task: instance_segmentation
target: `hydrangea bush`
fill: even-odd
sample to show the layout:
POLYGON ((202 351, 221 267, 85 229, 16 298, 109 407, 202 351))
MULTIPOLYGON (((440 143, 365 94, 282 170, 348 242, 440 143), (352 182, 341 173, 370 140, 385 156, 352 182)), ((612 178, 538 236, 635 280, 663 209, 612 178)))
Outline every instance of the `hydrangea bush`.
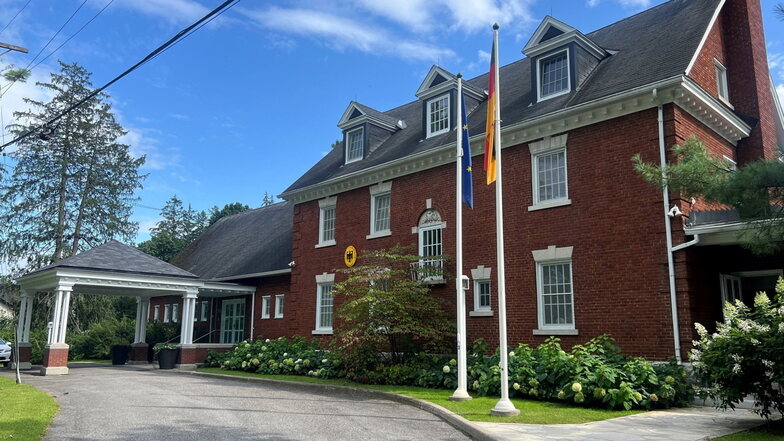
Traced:
MULTIPOLYGON (((692 388, 686 382, 684 369, 674 363, 653 365, 644 359, 624 356, 610 337, 605 335, 575 347, 569 352, 562 349, 558 339, 553 338, 534 348, 521 344, 509 353, 510 395, 532 399, 569 402, 575 405, 611 408, 660 408, 688 404, 693 396, 692 388)), ((457 383, 457 362, 453 356, 420 353, 407 355, 401 363, 391 364, 379 357, 368 356, 368 368, 360 375, 344 361, 340 352, 320 350, 315 342, 309 343, 300 338, 289 339, 281 338, 275 340, 261 339, 254 342, 241 342, 231 351, 220 354, 210 351, 208 365, 229 369, 268 374, 308 375, 324 378, 346 378, 372 384, 412 385, 424 387, 454 389, 457 383)), ((500 395, 499 353, 487 354, 487 344, 477 339, 468 358, 468 388, 476 395, 500 395)))
POLYGON ((784 367, 784 279, 779 278, 776 287, 776 296, 774 302, 764 293, 758 293, 751 308, 739 301, 725 304, 723 322, 717 323, 717 331, 711 335, 701 323, 695 325, 699 338, 694 344, 690 357, 695 375, 702 385, 700 396, 713 398, 719 408, 733 408, 749 395, 754 396, 755 412, 768 419, 774 411, 784 415, 784 367))

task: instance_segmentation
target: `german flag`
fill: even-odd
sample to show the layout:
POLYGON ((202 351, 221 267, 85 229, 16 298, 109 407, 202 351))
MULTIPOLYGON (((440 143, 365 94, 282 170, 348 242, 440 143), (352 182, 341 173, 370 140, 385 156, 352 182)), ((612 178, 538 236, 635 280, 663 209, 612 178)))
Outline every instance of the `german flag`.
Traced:
POLYGON ((488 86, 487 112, 485 146, 484 153, 484 169, 486 172, 487 184, 495 183, 497 170, 495 146, 495 129, 496 109, 498 98, 496 84, 497 61, 496 56, 496 40, 494 31, 494 38, 492 47, 488 86))

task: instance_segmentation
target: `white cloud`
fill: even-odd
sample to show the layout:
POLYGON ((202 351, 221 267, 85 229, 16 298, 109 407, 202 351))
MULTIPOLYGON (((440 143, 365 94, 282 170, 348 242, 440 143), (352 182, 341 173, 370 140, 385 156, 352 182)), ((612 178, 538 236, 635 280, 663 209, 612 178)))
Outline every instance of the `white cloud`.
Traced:
MULTIPOLYGON (((614 0, 622 6, 628 8, 645 8, 650 6, 651 0, 614 0)), ((601 0, 586 0, 586 5, 589 7, 593 7, 598 6, 601 0)))
MULTIPOLYGON (((168 0, 164 1, 156 0, 122 0, 114 3, 119 7, 134 10, 152 16, 162 18, 172 24, 190 23, 200 18, 208 13, 209 9, 194 0, 168 0)), ((102 5, 96 5, 97 8, 102 5)))
POLYGON ((261 27, 278 31, 285 31, 316 38, 337 50, 353 49, 368 53, 393 55, 406 59, 423 60, 432 62, 455 57, 453 50, 440 48, 423 42, 397 38, 378 26, 361 23, 329 13, 307 9, 286 9, 273 7, 265 10, 244 10, 243 13, 261 27))
POLYGON ((147 156, 143 168, 153 170, 162 170, 178 164, 179 160, 179 156, 176 152, 162 148, 154 130, 135 127, 126 124, 124 127, 127 133, 119 139, 119 141, 130 146, 130 152, 135 158, 143 155, 147 156))
MULTIPOLYGON (((46 82, 51 79, 47 72, 51 69, 42 65, 40 68, 33 71, 26 82, 17 82, 10 88, 8 83, 3 80, 0 83, 2 89, 5 93, 0 101, 0 106, 2 106, 2 123, 0 139, 4 140, 3 144, 13 139, 13 135, 5 127, 18 121, 13 117, 13 113, 18 111, 26 111, 31 108, 31 105, 24 102, 25 97, 35 101, 46 102, 50 100, 54 97, 54 93, 50 90, 37 86, 35 82, 46 82)), ((13 145, 6 152, 13 151, 13 145)))

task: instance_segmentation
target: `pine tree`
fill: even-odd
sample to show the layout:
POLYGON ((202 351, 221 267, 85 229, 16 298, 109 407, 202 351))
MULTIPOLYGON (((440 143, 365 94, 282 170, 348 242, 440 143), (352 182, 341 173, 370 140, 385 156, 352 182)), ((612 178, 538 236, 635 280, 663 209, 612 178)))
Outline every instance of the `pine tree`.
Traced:
POLYGON ((271 205, 275 203, 275 196, 265 191, 262 202, 261 207, 265 207, 271 205))
MULTIPOLYGON (((29 136, 18 142, 15 151, 9 153, 15 165, 0 187, 0 224, 4 225, 0 238, 0 261, 9 265, 14 272, 23 272, 61 259, 114 238, 131 242, 137 230, 137 224, 129 219, 135 199, 134 193, 145 177, 138 172, 146 158, 133 158, 128 146, 118 141, 126 132, 114 118, 107 94, 101 93, 67 114, 54 124, 52 136, 29 136)), ((52 74, 49 82, 36 84, 53 93, 54 97, 48 103, 25 98, 30 110, 14 113, 18 123, 8 127, 14 135, 19 136, 41 125, 91 93, 90 73, 77 64, 60 63, 60 71, 52 74)))
POLYGON ((168 200, 161 211, 162 218, 150 232, 152 237, 138 246, 141 251, 168 262, 200 235, 208 225, 208 218, 204 211, 196 211, 189 205, 186 209, 182 200, 175 195, 168 200))

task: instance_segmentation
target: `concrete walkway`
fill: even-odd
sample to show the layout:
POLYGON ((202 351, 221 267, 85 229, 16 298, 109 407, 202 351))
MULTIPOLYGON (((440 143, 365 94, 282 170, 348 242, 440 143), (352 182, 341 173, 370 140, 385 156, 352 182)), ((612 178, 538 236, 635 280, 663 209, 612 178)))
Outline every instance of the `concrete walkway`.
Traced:
POLYGON ((474 424, 493 438, 499 440, 550 441, 640 441, 657 440, 680 441, 696 441, 710 439, 755 427, 763 423, 763 419, 746 409, 725 412, 706 407, 694 407, 690 408, 655 411, 602 421, 580 424, 538 425, 488 423, 479 422, 474 424))

